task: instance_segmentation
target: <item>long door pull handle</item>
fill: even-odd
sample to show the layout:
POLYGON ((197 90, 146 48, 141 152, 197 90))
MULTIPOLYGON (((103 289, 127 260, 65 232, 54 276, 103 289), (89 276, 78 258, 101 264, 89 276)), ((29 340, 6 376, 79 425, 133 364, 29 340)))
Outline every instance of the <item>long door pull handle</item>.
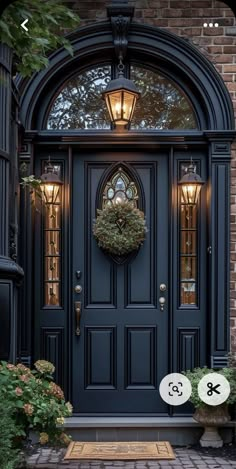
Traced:
POLYGON ((80 327, 81 311, 81 303, 80 301, 76 301, 75 303, 75 307, 76 323, 76 328, 75 332, 76 336, 80 336, 81 332, 80 327))

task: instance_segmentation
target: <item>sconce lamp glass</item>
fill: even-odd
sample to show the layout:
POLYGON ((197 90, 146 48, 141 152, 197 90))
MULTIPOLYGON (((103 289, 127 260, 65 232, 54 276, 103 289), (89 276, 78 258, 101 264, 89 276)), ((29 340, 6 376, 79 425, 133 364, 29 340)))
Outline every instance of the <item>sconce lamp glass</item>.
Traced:
POLYGON ((45 204, 54 204, 59 200, 57 200, 59 195, 60 187, 61 187, 63 183, 60 179, 57 173, 49 161, 49 163, 45 169, 45 173, 43 173, 40 177, 41 181, 41 185, 40 186, 43 198, 45 204))
POLYGON ((182 186, 182 192, 183 200, 185 204, 197 204, 197 203, 201 189, 204 184, 204 182, 200 176, 196 173, 194 165, 191 162, 187 169, 187 170, 186 174, 182 177, 178 184, 182 186))

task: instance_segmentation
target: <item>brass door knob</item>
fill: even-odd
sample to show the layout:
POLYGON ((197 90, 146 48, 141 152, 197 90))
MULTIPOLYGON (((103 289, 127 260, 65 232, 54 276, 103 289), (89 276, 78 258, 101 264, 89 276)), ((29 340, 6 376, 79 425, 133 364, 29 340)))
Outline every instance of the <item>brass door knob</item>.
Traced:
POLYGON ((164 291, 162 292, 166 291, 167 288, 165 284, 163 283, 162 285, 161 283, 159 289, 160 287, 160 291, 164 291))
POLYGON ((74 289, 76 294, 77 292, 78 294, 82 292, 82 286, 80 285, 76 285, 74 289))

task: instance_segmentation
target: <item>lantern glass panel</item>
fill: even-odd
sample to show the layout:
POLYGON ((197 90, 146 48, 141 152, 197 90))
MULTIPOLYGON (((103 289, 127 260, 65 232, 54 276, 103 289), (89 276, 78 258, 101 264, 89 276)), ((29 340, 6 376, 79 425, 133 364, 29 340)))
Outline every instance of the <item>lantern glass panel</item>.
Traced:
POLYGON ((185 184, 187 185, 182 185, 182 189, 183 199, 184 203, 189 204, 195 204, 197 203, 201 188, 201 185, 197 184, 185 184))
POLYGON ((118 125, 120 121, 121 125, 122 123, 122 117, 123 119, 122 112, 122 91, 120 91, 108 95, 109 105, 110 112, 112 116, 112 121, 115 121, 118 125))
POLYGON ((60 187, 60 185, 52 183, 46 183, 41 185, 41 189, 45 203, 48 204, 54 204, 58 202, 60 187))
POLYGON ((130 121, 132 117, 133 112, 135 105, 136 98, 134 94, 130 93, 129 93, 125 91, 124 93, 123 108, 123 116, 125 120, 130 121))

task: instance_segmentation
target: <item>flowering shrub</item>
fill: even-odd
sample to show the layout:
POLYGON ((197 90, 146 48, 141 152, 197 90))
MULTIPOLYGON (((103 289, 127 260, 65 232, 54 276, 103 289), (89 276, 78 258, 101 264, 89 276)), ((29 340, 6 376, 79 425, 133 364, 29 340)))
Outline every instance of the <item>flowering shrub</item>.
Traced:
POLYGON ((12 404, 18 437, 26 437, 30 429, 39 432, 39 440, 41 444, 51 443, 52 444, 59 443, 67 445, 71 439, 63 432, 64 417, 71 416, 73 408, 70 403, 65 401, 64 393, 60 387, 53 382, 52 373, 56 370, 53 364, 44 360, 40 360, 35 363, 35 370, 32 371, 22 364, 14 365, 5 362, 1 362, 0 369, 0 400, 7 399, 12 404))

